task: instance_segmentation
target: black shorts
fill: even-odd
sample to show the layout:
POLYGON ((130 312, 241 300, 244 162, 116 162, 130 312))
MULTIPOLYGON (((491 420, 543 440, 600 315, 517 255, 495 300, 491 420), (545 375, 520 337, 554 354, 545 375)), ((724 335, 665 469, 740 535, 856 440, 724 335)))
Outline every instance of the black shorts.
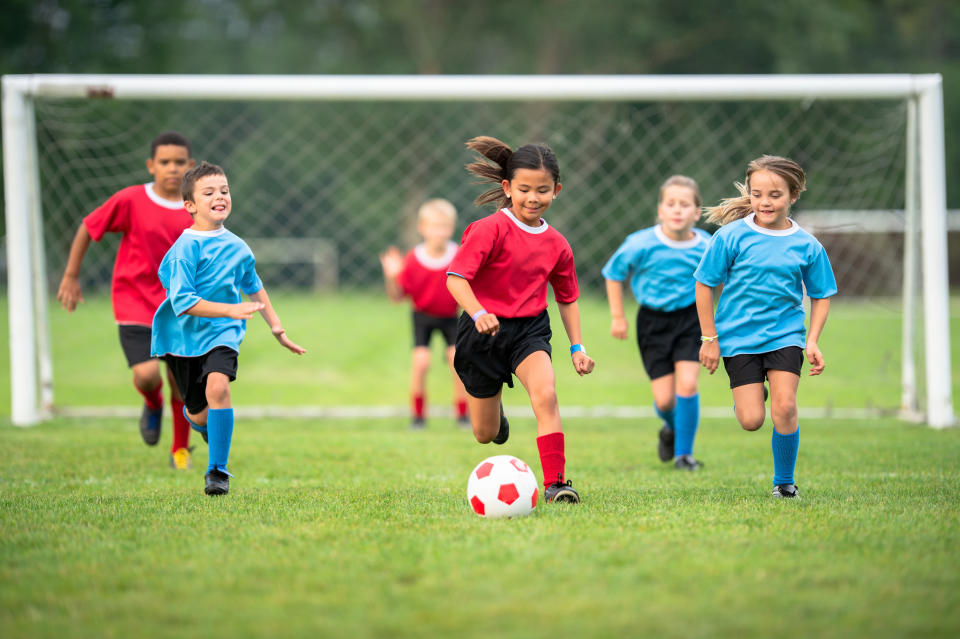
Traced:
POLYGON ((448 346, 455 345, 457 337, 457 317, 440 317, 431 315, 417 311, 412 311, 412 317, 413 321, 414 347, 429 346, 433 331, 437 330, 441 332, 448 346))
POLYGON ((500 392, 504 383, 513 388, 512 375, 520 363, 528 356, 537 351, 544 351, 551 356, 550 340, 552 336, 548 314, 545 310, 536 317, 512 318, 498 318, 501 327, 495 336, 485 335, 478 332, 471 317, 465 312, 459 317, 454 366, 467 391, 471 396, 479 398, 493 397, 500 392))
POLYGON ((662 311, 641 307, 637 311, 636 334, 641 357, 648 376, 652 380, 674 372, 674 363, 678 361, 690 361, 699 362, 700 330, 698 315, 695 304, 675 311, 662 311))
POLYGON ((218 346, 202 356, 192 357, 181 357, 167 354, 163 356, 173 376, 188 411, 195 414, 207 407, 206 390, 206 383, 207 375, 214 372, 226 374, 231 382, 235 380, 238 367, 238 352, 232 349, 224 346, 218 346))
POLYGON ((725 370, 730 380, 730 389, 744 385, 755 383, 763 383, 767 378, 766 371, 773 370, 784 371, 800 375, 803 362, 803 349, 796 346, 789 346, 770 352, 755 354, 742 354, 723 358, 725 370))
POLYGON ((154 359, 151 355, 151 343, 152 331, 151 327, 136 325, 122 325, 118 325, 120 343, 129 367, 154 359))

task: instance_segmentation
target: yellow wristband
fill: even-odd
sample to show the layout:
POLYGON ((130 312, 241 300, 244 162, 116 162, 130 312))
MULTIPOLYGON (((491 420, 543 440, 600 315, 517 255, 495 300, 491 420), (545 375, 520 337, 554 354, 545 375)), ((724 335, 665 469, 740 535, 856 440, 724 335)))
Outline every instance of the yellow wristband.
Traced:
POLYGON ((716 335, 711 337, 709 336, 701 336, 701 342, 713 342, 717 340, 718 339, 718 335, 716 335))

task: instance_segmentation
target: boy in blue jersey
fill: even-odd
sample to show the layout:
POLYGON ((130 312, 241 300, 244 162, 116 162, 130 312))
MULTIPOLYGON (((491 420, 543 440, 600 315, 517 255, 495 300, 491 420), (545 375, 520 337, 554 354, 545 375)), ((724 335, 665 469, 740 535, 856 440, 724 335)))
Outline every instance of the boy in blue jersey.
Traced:
POLYGON ((167 296, 153 317, 151 353, 167 362, 185 403, 184 414, 209 444, 209 460, 205 480, 205 494, 224 495, 229 489, 228 459, 234 422, 228 383, 236 379, 238 350, 245 333, 245 321, 259 311, 281 345, 300 355, 306 351, 288 339, 256 271, 254 256, 246 243, 223 226, 231 210, 231 199, 226 176, 219 166, 203 162, 184 175, 182 185, 184 206, 194 219, 193 225, 184 231, 163 258, 158 273, 167 296), (253 301, 242 302, 241 292, 253 301))
POLYGON ((823 246, 788 217, 790 207, 805 189, 805 175, 800 165, 786 158, 765 155, 748 164, 745 186, 738 184, 743 196, 726 200, 711 210, 709 221, 724 225, 711 240, 695 275, 697 308, 702 332, 700 362, 713 374, 721 356, 730 381, 737 419, 745 430, 757 431, 764 423, 763 381, 769 380, 771 402, 774 498, 792 498, 800 495, 794 480, 799 441, 797 391, 805 350, 812 376, 823 372, 825 362, 817 343, 829 313, 829 298, 837 293, 836 281, 823 246), (803 288, 811 299, 809 334, 804 330, 803 288), (715 321, 712 288, 723 286, 715 321))
POLYGON ((639 306, 637 314, 637 340, 644 367, 651 381, 655 411, 663 421, 659 434, 658 454, 662 461, 674 460, 676 469, 697 470, 701 464, 692 455, 699 418, 699 399, 698 390, 700 331, 696 309, 694 272, 707 245, 709 235, 693 226, 700 217, 701 198, 698 186, 692 178, 676 175, 667 179, 660 188, 658 211, 659 224, 630 234, 603 268, 611 317, 611 336, 626 340, 628 330, 623 301, 623 282, 628 279, 639 306))

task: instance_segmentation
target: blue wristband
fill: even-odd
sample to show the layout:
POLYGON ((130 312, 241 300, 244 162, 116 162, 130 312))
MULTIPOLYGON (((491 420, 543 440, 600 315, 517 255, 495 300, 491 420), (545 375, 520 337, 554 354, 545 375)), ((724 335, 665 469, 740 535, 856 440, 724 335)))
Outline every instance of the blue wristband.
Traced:
POLYGON ((583 345, 578 343, 578 344, 571 345, 570 350, 571 357, 575 352, 580 352, 584 353, 585 356, 587 354, 583 345))
POLYGON ((481 309, 474 313, 471 317, 474 322, 475 322, 483 315, 488 313, 485 309, 481 308, 481 309))

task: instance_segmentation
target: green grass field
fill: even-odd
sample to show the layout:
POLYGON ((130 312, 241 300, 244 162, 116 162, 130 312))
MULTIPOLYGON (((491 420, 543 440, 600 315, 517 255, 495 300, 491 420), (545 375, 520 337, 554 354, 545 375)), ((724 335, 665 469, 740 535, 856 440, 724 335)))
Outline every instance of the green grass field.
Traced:
MULTIPOLYGON (((464 499, 467 474, 483 457, 504 452, 526 459, 539 472, 533 419, 516 418, 506 447, 480 446, 446 419, 432 419, 426 432, 409 432, 405 419, 239 420, 231 456, 232 494, 215 500, 202 495, 204 448, 200 441, 194 471, 177 473, 167 468, 168 429, 156 450, 143 446, 131 420, 61 418, 27 430, 0 423, 0 637, 260 636, 455 637, 771 636, 956 637, 960 630, 960 501, 957 496, 960 429, 938 431, 885 418, 870 420, 812 419, 803 420, 798 480, 803 496, 796 502, 770 499, 770 424, 758 433, 743 433, 731 417, 702 421, 696 451, 708 464, 700 474, 679 474, 657 460, 654 420, 567 418, 567 469, 584 500, 580 507, 540 506, 530 519, 488 522, 473 515, 464 499)), ((274 297, 290 336, 310 350, 297 359, 274 343, 259 319, 251 323, 233 393, 234 405, 404 405, 409 347, 406 310, 358 293, 334 298, 274 297)), ((895 408, 899 400, 899 315, 890 304, 836 303, 821 344, 828 364, 825 376, 801 381, 801 407, 895 408)), ((90 300, 76 316, 52 309, 58 401, 68 405, 136 405, 105 300, 90 300)), ((558 356, 558 387, 562 406, 647 406, 651 398, 633 346, 609 339, 603 301, 584 300, 585 344, 599 363, 595 375, 580 380, 558 356)), ((725 375, 702 378, 703 404, 719 408, 730 403, 725 375)), ((446 404, 450 385, 438 361, 430 386, 434 403, 446 404)), ((9 414, 9 373, 4 366, 0 375, 0 410, 9 414)), ((508 408, 525 404, 522 390, 506 394, 508 408)), ((558 353, 566 353, 562 331, 554 340, 558 353)), ((960 323, 953 321, 953 347, 960 342, 960 323)), ((960 375, 954 355, 954 393, 960 375)))

